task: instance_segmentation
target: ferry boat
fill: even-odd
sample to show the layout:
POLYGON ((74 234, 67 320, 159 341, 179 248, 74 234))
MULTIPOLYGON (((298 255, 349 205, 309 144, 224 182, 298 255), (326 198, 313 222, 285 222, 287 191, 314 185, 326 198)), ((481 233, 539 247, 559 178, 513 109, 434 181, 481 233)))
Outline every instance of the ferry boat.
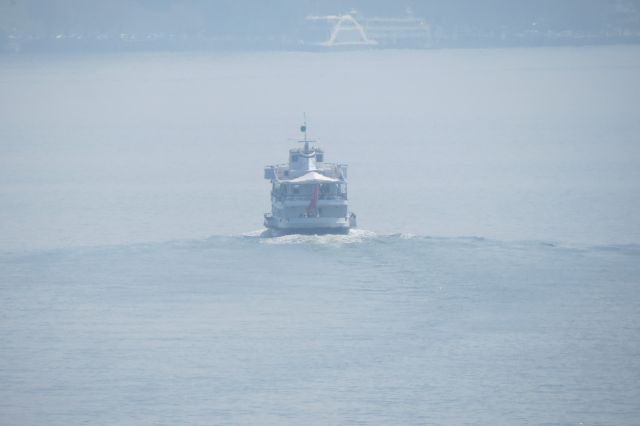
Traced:
POLYGON ((304 147, 290 149, 288 163, 276 165, 266 166, 264 172, 264 178, 271 181, 271 212, 264 215, 264 223, 271 235, 304 234, 347 234, 350 228, 356 227, 356 215, 349 211, 347 191, 347 165, 324 162, 324 152, 319 148, 312 145, 316 142, 307 138, 307 127, 306 122, 300 128, 304 138, 300 142, 304 147))

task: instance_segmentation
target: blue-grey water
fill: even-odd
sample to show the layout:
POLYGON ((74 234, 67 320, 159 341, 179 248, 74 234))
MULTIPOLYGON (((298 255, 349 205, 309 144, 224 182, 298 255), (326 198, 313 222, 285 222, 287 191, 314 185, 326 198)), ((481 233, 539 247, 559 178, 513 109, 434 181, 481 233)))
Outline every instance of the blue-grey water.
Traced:
POLYGON ((424 424, 449 425, 636 425, 640 410, 640 47, 305 53, 197 54, 138 54, 95 56, 0 56, 0 425, 424 424), (269 209, 269 184, 261 178, 263 165, 285 161, 304 112, 329 161, 349 163, 350 202, 362 227, 348 236, 291 236, 269 239, 259 238, 262 213, 269 209))

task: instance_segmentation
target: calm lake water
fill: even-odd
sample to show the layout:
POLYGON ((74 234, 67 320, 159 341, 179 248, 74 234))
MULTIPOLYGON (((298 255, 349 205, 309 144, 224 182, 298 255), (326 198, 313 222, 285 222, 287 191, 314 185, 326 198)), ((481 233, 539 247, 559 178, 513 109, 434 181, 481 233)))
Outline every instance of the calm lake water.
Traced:
POLYGON ((95 56, 0 56, 0 416, 0 425, 138 424, 236 424, 635 425, 640 412, 640 47, 347 52, 341 53, 135 54, 95 56), (269 183, 262 178, 262 166, 285 161, 304 113, 328 161, 349 163, 350 202, 362 228, 347 236, 259 238, 263 213, 269 210, 269 183))

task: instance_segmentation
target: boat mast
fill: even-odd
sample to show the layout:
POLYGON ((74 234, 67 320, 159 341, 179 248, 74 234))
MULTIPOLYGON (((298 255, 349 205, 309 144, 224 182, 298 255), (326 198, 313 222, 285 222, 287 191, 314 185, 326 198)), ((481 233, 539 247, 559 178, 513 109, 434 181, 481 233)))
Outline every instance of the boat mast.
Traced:
POLYGON ((300 128, 301 132, 303 132, 304 136, 304 140, 303 141, 305 145, 304 146, 304 153, 307 154, 309 153, 309 142, 307 138, 307 130, 306 113, 304 113, 304 120, 303 124, 300 128))

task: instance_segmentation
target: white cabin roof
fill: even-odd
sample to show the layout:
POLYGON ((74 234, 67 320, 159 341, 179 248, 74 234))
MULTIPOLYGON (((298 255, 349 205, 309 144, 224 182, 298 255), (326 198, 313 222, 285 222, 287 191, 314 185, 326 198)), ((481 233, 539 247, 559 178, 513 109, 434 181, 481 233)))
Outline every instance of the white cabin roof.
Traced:
POLYGON ((296 184, 319 183, 332 183, 339 182, 341 180, 328 177, 315 171, 311 171, 301 176, 287 181, 285 182, 290 183, 296 184))

